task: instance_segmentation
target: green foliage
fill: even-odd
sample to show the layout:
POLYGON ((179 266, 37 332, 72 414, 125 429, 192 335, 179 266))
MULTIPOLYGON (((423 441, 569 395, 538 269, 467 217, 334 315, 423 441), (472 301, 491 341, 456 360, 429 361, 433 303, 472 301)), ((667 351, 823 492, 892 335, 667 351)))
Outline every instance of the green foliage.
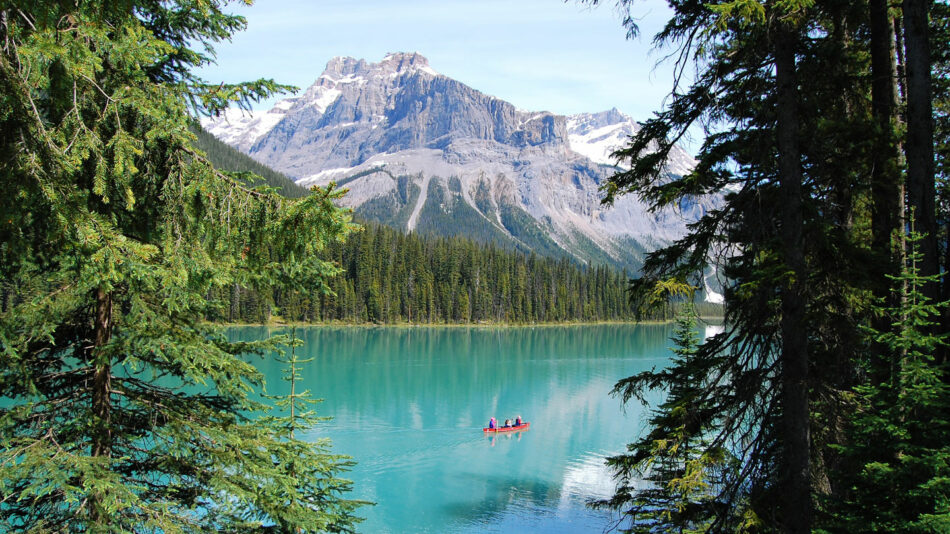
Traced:
MULTIPOLYGON (((263 184, 273 188, 284 197, 293 198, 298 198, 308 195, 308 190, 296 184, 289 178, 256 161, 219 140, 199 126, 194 126, 193 131, 196 136, 195 147, 204 152, 207 158, 218 169, 235 173, 249 173, 255 177, 262 178, 263 184)), ((256 185, 252 181, 249 185, 256 185)))
POLYGON ((11 532, 159 532, 210 531, 253 532, 278 524, 294 532, 353 529, 352 506, 340 497, 349 488, 335 477, 341 465, 333 458, 254 419, 264 407, 248 395, 261 385, 261 376, 242 356, 274 349, 278 340, 231 344, 203 319, 223 304, 207 297, 232 285, 279 287, 286 292, 318 287, 339 269, 316 256, 327 244, 342 239, 352 228, 348 214, 333 205, 340 193, 328 187, 294 202, 267 189, 246 187, 243 176, 219 171, 195 148, 194 113, 214 113, 230 102, 242 105, 286 88, 266 79, 238 85, 208 84, 191 71, 211 59, 212 45, 244 26, 244 19, 221 12, 224 1, 168 1, 0 3, 0 209, 0 294, 0 389, 4 396, 0 417, 0 521, 11 532), (284 470, 286 458, 302 455, 318 463, 295 475, 284 470))
MULTIPOLYGON (((498 207, 502 225, 516 241, 516 249, 527 251, 532 251, 540 255, 555 258, 565 256, 565 252, 541 227, 537 221, 521 208, 508 203, 503 203, 498 207)), ((596 250, 604 255, 604 259, 598 258, 598 263, 607 264, 615 260, 602 253, 598 247, 596 250)), ((591 264, 596 263, 591 260, 591 264)))
MULTIPOLYGON (((672 391, 690 386, 695 422, 687 436, 728 470, 705 470, 716 477, 709 487, 710 531, 807 531, 815 524, 843 531, 947 529, 937 518, 945 512, 945 448, 936 445, 938 436, 945 441, 945 396, 947 348, 925 345, 947 333, 950 317, 942 303, 913 328, 882 313, 923 316, 896 305, 909 294, 878 303, 899 271, 911 212, 905 201, 925 207, 934 194, 916 182, 919 195, 902 195, 911 132, 896 127, 906 87, 903 14, 893 3, 782 0, 761 2, 724 0, 711 2, 670 2, 672 17, 655 38, 656 44, 673 46, 678 65, 677 86, 666 105, 616 154, 630 164, 604 185, 608 202, 623 194, 634 193, 655 209, 719 191, 724 203, 691 226, 684 238, 647 256, 640 279, 631 282, 634 300, 647 308, 667 301, 656 293, 667 282, 700 286, 711 261, 728 282, 724 288, 726 333, 699 346, 685 375, 680 364, 670 374, 651 374, 649 386, 672 391), (668 178, 660 172, 675 142, 699 125, 707 134, 692 173, 668 178), (810 516, 817 501, 851 503, 843 516, 810 516), (897 27, 898 39, 870 30, 874 13, 885 15, 883 28, 897 27), (883 97, 873 82, 884 79, 897 88, 897 97, 883 97), (921 355, 908 359, 895 344, 897 339, 921 355), (869 447, 858 446, 855 432, 869 432, 869 447), (871 61, 874 51, 884 48, 884 68, 871 61), (898 392, 900 381, 919 385, 898 392), (691 77, 682 73, 691 63, 697 68, 691 77), (884 359, 869 366, 867 353, 884 359), (907 376, 882 371, 903 368, 907 376), (887 445, 878 453, 871 449, 882 441, 887 445), (867 328, 880 334, 868 341, 867 328)), ((942 248, 950 241, 944 162, 946 149, 947 2, 937 2, 931 12, 937 171, 942 203, 926 219, 941 221, 942 248)), ((677 487, 627 485, 642 464, 632 461, 610 506, 623 511, 645 511, 644 503, 676 502, 677 487)), ((950 286, 944 278, 932 303, 950 301, 950 286)), ((639 461, 656 454, 647 442, 634 442, 639 461)), ((669 434, 663 419, 655 419, 649 430, 669 434)), ((678 406, 665 404, 658 413, 674 419, 678 406)), ((636 34, 635 17, 624 18, 630 34, 636 34)), ((950 259, 945 250, 939 272, 948 270, 950 259)), ((646 388, 646 377, 633 377, 631 384, 646 388)), ((619 0, 617 6, 629 10, 636 2, 619 0)), ((924 286, 937 287, 939 282, 926 275, 924 286)))
POLYGON ((704 425, 704 411, 709 409, 702 402, 701 390, 705 385, 702 363, 695 361, 700 342, 697 330, 697 319, 694 307, 689 303, 684 306, 676 322, 672 339, 674 356, 669 366, 661 371, 652 370, 618 381, 612 393, 620 397, 625 405, 632 397, 645 402, 646 394, 655 388, 671 384, 665 401, 658 405, 649 422, 651 431, 636 442, 628 445, 628 453, 608 458, 607 464, 616 474, 618 485, 615 495, 609 499, 596 502, 595 506, 620 510, 628 526, 623 532, 651 533, 670 532, 694 533, 705 532, 711 527, 713 515, 722 507, 717 501, 715 488, 721 487, 736 467, 732 455, 721 447, 711 446, 704 436, 712 430, 704 425))
MULTIPOLYGON (((505 245, 513 248, 519 245, 506 235, 503 230, 489 223, 484 216, 464 200, 459 191, 453 191, 451 187, 446 187, 438 180, 430 180, 426 201, 419 216, 420 222, 415 231, 419 233, 447 237, 468 236, 478 242, 505 245)), ((453 177, 449 182, 459 180, 453 177)), ((522 244, 522 251, 528 252, 522 244)))
MULTIPOLYGON (((420 188, 409 180, 408 176, 401 175, 394 178, 398 184, 395 189, 386 195, 374 198, 361 205, 359 209, 359 217, 364 220, 384 224, 396 228, 405 228, 411 215, 420 192, 420 188)), ((341 184, 345 184, 365 173, 356 173, 358 174, 341 180, 341 184)))
POLYGON ((290 349, 289 357, 283 349, 276 360, 286 365, 283 378, 289 385, 289 392, 283 395, 267 395, 273 402, 275 410, 281 414, 262 418, 261 423, 272 428, 274 433, 282 439, 281 448, 273 452, 274 461, 285 475, 296 481, 295 485, 282 488, 279 497, 283 502, 286 517, 279 520, 279 530, 289 534, 297 532, 295 525, 306 524, 310 510, 320 510, 322 523, 310 525, 310 530, 321 532, 328 531, 354 531, 356 520, 352 515, 359 506, 371 503, 342 499, 338 495, 351 491, 351 481, 339 478, 336 474, 348 470, 353 464, 347 456, 330 454, 331 441, 325 437, 313 442, 303 442, 296 439, 297 431, 304 431, 329 418, 319 417, 311 407, 319 401, 311 398, 309 390, 298 391, 302 367, 313 359, 299 359, 296 354, 296 348, 304 343, 296 337, 294 327, 287 342, 290 349))
POLYGON ((893 328, 885 331, 868 328, 870 356, 858 358, 868 376, 878 378, 854 387, 853 407, 855 415, 850 422, 847 441, 839 447, 850 464, 838 475, 846 479, 849 490, 843 499, 828 500, 825 504, 829 515, 828 526, 835 530, 851 532, 945 532, 950 530, 950 422, 946 419, 950 410, 950 385, 946 363, 938 363, 936 356, 947 344, 947 332, 935 334, 933 328, 948 303, 932 303, 921 291, 926 282, 935 282, 937 277, 922 277, 917 266, 921 256, 915 247, 920 235, 911 233, 909 240, 913 247, 902 275, 893 277, 894 292, 902 296, 899 307, 880 310, 883 315, 893 318, 893 328))
MULTIPOLYGON (((308 293, 289 294, 271 289, 221 288, 214 295, 231 300, 231 307, 209 316, 212 320, 259 322, 268 320, 268 309, 279 308, 282 319, 295 322, 452 323, 513 322, 517 323, 633 320, 634 311, 625 294, 626 274, 603 266, 586 268, 566 259, 554 259, 512 251, 497 246, 480 244, 465 238, 444 238, 415 234, 406 234, 382 225, 366 224, 361 232, 355 233, 346 242, 331 245, 320 257, 341 267, 344 272, 308 293)), ((652 318, 666 318, 667 309, 652 318)))

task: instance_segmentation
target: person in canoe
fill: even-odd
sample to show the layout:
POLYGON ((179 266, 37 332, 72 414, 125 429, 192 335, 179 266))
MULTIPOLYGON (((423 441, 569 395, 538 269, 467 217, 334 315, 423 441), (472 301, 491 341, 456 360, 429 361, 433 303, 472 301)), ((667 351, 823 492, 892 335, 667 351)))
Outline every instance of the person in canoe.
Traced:
POLYGON ((518 415, 515 420, 514 426, 521 426, 523 423, 522 419, 520 415, 518 415))
POLYGON ((530 426, 529 422, 523 420, 519 414, 516 424, 511 418, 505 420, 503 425, 499 425, 493 416, 489 422, 489 426, 483 428, 482 430, 488 435, 493 435, 496 433, 517 433, 523 430, 527 430, 530 426))

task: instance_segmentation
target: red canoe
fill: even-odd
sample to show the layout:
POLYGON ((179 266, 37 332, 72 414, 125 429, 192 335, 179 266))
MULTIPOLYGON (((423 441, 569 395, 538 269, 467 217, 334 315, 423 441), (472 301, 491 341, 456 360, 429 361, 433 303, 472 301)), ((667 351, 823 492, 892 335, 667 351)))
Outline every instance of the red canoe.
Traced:
POLYGON ((508 427, 499 427, 494 429, 486 428, 488 427, 483 428, 483 432, 488 433, 501 433, 518 431, 527 430, 530 426, 530 422, 523 422, 521 425, 508 427))

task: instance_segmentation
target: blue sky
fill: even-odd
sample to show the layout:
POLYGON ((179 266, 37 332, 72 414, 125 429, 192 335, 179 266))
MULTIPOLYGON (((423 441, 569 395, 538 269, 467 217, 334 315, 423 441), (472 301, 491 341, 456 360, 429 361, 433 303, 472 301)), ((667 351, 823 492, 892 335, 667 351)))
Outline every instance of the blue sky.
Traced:
POLYGON ((651 50, 652 36, 669 17, 665 1, 644 0, 634 5, 633 14, 640 20, 641 38, 628 41, 618 13, 611 0, 596 8, 559 0, 417 0, 397 2, 380 0, 257 0, 253 7, 233 6, 232 10, 247 17, 248 29, 218 47, 218 64, 204 69, 201 74, 210 81, 239 81, 263 76, 304 88, 313 83, 333 56, 350 56, 376 62, 389 52, 418 52, 427 57, 433 69, 481 91, 509 101, 522 109, 566 114, 601 111, 613 107, 643 121, 659 108, 672 87, 671 64, 655 65, 664 53, 651 50))

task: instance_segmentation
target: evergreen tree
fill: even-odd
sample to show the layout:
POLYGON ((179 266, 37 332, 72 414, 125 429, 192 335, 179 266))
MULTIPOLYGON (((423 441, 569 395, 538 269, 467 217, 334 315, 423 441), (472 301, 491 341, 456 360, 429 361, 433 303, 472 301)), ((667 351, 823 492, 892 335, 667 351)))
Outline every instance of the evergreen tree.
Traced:
POLYGON ((265 189, 246 186, 246 176, 217 171, 196 148, 191 126, 197 113, 215 113, 230 103, 243 104, 286 88, 266 79, 244 84, 209 84, 193 74, 193 69, 210 61, 212 45, 244 27, 244 19, 224 13, 222 0, 127 1, 123 2, 2 2, 0 10, 0 269, 7 301, 0 313, 0 387, 6 399, 0 413, 0 520, 9 531, 108 532, 256 531, 273 524, 298 532, 351 527, 351 504, 341 498, 349 486, 338 483, 339 461, 254 419, 264 407, 248 395, 261 385, 261 374, 242 356, 269 351, 277 342, 230 343, 204 319, 222 314, 235 284, 252 289, 279 287, 284 291, 319 287, 338 270, 316 256, 320 249, 350 232, 349 216, 333 205, 339 194, 330 187, 293 202, 265 189), (295 474, 284 469, 291 454, 318 462, 295 474))
POLYGON ((405 235, 395 229, 369 222, 352 238, 343 243, 333 243, 320 255, 324 260, 342 266, 342 274, 299 294, 263 286, 256 288, 239 286, 217 291, 216 297, 229 301, 229 307, 217 315, 208 315, 211 320, 258 322, 264 321, 271 303, 280 309, 279 319, 293 322, 308 321, 332 321, 384 323, 449 322, 461 323, 510 322, 633 320, 634 310, 624 297, 625 275, 605 266, 589 267, 564 259, 544 258, 482 244, 463 238, 446 238, 415 234, 405 235))
POLYGON ((266 185, 273 187, 283 196, 291 198, 300 198, 310 193, 307 189, 296 184, 289 178, 260 163, 243 153, 219 140, 196 124, 192 129, 197 137, 195 146, 206 154, 209 160, 220 170, 242 173, 253 182, 260 177, 266 185))
POLYGON ((319 510, 321 523, 309 525, 309 530, 321 532, 354 532, 357 521, 352 512, 365 502, 341 499, 337 495, 350 491, 352 483, 335 475, 353 466, 348 457, 330 454, 330 440, 325 438, 309 443, 298 440, 296 432, 307 430, 329 418, 317 416, 312 406, 320 401, 311 398, 309 390, 298 391, 302 367, 313 359, 299 359, 295 350, 304 343, 296 337, 296 327, 292 327, 287 345, 290 349, 289 357, 283 348, 277 361, 286 365, 282 378, 289 384, 289 391, 283 395, 270 395, 275 409, 284 414, 271 416, 261 419, 263 423, 273 428, 274 433, 282 439, 280 448, 272 454, 281 471, 296 483, 277 495, 286 511, 277 526, 280 532, 290 534, 299 533, 299 524, 305 524, 313 510, 319 510))
POLYGON ((886 349, 869 357, 856 355, 868 375, 884 379, 856 386, 853 404, 855 414, 848 429, 848 440, 840 446, 850 463, 836 475, 846 479, 849 490, 842 498, 827 499, 828 525, 837 531, 858 533, 883 532, 929 533, 950 531, 950 423, 946 420, 950 409, 950 382, 946 365, 937 365, 936 353, 947 344, 947 334, 932 334, 948 302, 934 303, 924 293, 925 285, 938 283, 937 276, 922 276, 919 266, 924 256, 916 250, 923 236, 913 232, 908 239, 911 249, 903 274, 893 277, 893 291, 903 295, 897 308, 884 308, 881 315, 894 318, 893 328, 881 331, 868 327, 869 346, 886 349))
MULTIPOLYGON (((621 397, 624 404, 634 397, 645 403, 645 394, 660 384, 673 384, 663 401, 650 417, 650 433, 628 446, 628 453, 608 458, 607 465, 617 474, 618 490, 612 498, 594 503, 598 507, 614 508, 622 511, 624 522, 623 531, 643 533, 676 532, 681 533, 704 532, 710 526, 717 504, 712 486, 716 485, 718 477, 727 476, 731 467, 729 452, 721 448, 709 448, 702 435, 710 429, 695 428, 703 423, 702 411, 708 408, 699 403, 703 376, 694 359, 700 342, 697 331, 697 318, 694 306, 688 300, 676 320, 672 339, 674 355, 668 367, 660 371, 652 370, 618 381, 612 393, 621 397)), ((677 287, 677 293, 693 293, 691 288, 677 287)))
MULTIPOLYGON (((871 17, 885 26, 896 14, 865 2, 795 2, 741 0, 716 2, 670 2, 674 15, 657 37, 657 43, 677 45, 681 70, 692 59, 698 69, 689 87, 677 86, 668 106, 647 123, 618 155, 629 159, 631 169, 613 176, 605 186, 608 202, 616 195, 633 192, 656 208, 674 205, 688 197, 721 192, 724 203, 691 227, 685 238, 648 256, 641 278, 632 283, 633 297, 642 306, 657 304, 657 288, 670 283, 701 283, 707 265, 714 257, 727 278, 725 316, 731 334, 699 347, 694 366, 701 377, 697 403, 704 406, 695 436, 713 456, 722 449, 735 456, 734 476, 719 479, 714 500, 719 503, 711 530, 757 529, 802 532, 811 531, 816 495, 843 495, 848 491, 832 473, 844 460, 835 446, 845 439, 839 430, 848 425, 848 391, 861 379, 853 357, 864 345, 861 327, 875 320, 868 295, 885 293, 886 274, 896 274, 893 234, 902 230, 899 195, 901 161, 895 146, 902 146, 895 125, 893 94, 873 80, 893 81, 889 52, 907 50, 891 43, 887 28, 869 31, 871 17), (698 122, 708 129, 695 169, 681 179, 660 173, 673 144, 698 122), (886 51, 868 54, 872 40, 886 51)), ((928 211, 925 185, 916 204, 928 211)), ((680 378, 670 376, 662 385, 672 389, 680 378)))

